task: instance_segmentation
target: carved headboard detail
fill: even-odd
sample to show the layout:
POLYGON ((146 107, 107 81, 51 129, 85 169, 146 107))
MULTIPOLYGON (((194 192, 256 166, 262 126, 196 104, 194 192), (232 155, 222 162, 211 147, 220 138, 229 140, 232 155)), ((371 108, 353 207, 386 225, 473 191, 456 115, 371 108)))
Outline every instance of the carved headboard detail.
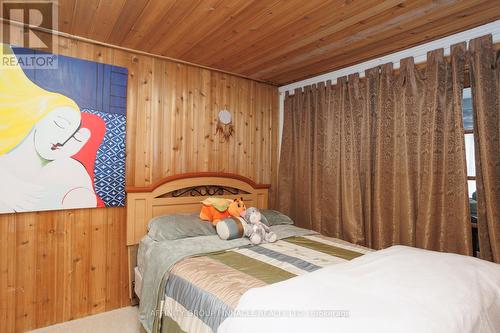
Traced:
POLYGON ((150 186, 144 187, 127 187, 127 246, 138 244, 140 240, 147 232, 147 225, 150 219, 160 215, 176 213, 199 212, 201 208, 201 201, 210 196, 215 196, 229 198, 242 197, 248 206, 253 206, 263 209, 268 207, 268 192, 270 185, 264 184, 258 184, 247 178, 239 175, 226 173, 202 172, 198 173, 186 173, 165 178, 150 186))
POLYGON ((234 188, 223 186, 215 186, 205 185, 203 186, 196 186, 183 189, 176 190, 168 194, 172 197, 191 196, 222 196, 226 194, 231 195, 248 194, 247 192, 234 188))

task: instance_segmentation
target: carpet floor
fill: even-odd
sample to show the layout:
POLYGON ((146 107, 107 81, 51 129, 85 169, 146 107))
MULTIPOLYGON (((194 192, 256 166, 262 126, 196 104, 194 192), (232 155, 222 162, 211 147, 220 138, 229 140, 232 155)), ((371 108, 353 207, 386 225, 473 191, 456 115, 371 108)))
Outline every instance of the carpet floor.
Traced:
POLYGON ((62 323, 32 331, 30 333, 65 333, 69 332, 74 333, 144 333, 138 320, 138 311, 137 307, 126 307, 119 309, 95 315, 62 323))

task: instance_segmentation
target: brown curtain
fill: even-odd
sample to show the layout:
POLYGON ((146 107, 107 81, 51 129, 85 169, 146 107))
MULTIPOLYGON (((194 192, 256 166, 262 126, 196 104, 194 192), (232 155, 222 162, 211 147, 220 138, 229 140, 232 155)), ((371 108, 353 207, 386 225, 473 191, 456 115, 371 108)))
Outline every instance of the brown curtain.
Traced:
POLYGON ((471 84, 473 100, 476 167, 476 176, 478 203, 478 221, 480 256, 484 259, 500 263, 500 114, 500 53, 493 48, 491 35, 470 41, 470 64, 471 84))
POLYGON ((451 60, 445 58, 441 50, 430 53, 427 67, 422 71, 417 69, 411 58, 403 60, 397 74, 390 63, 367 71, 364 79, 356 75, 339 78, 336 85, 327 84, 297 89, 294 94, 286 96, 284 130, 282 139, 277 208, 291 215, 299 226, 311 228, 325 234, 375 248, 382 248, 395 244, 403 244, 437 250, 471 254, 471 242, 466 177, 466 168, 461 105, 464 76, 465 45, 454 46, 451 60))
POLYGON ((422 122, 424 144, 421 149, 423 162, 421 171, 423 182, 421 187, 420 200, 420 206, 418 212, 416 243, 419 247, 471 255, 471 230, 469 206, 465 152, 464 131, 462 117, 462 105, 465 70, 465 42, 451 47, 451 60, 445 60, 442 51, 436 51, 429 54, 428 59, 426 81, 425 115, 422 122))

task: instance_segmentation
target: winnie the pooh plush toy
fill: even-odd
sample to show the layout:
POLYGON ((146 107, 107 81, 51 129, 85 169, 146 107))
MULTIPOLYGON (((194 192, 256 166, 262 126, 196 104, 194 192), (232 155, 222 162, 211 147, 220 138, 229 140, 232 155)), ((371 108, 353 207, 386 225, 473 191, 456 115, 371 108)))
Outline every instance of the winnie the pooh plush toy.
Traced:
POLYGON ((250 207, 243 213, 245 221, 247 222, 247 227, 245 230, 246 235, 250 240, 252 244, 257 245, 263 242, 269 242, 267 243, 276 242, 277 238, 276 234, 270 230, 268 226, 262 222, 262 216, 259 210, 254 207, 250 207))
POLYGON ((231 216, 236 217, 240 217, 242 212, 246 211, 246 207, 243 201, 242 197, 233 200, 229 199, 221 198, 211 197, 202 201, 203 205, 200 214, 200 219, 208 221, 215 225, 221 220, 231 216))

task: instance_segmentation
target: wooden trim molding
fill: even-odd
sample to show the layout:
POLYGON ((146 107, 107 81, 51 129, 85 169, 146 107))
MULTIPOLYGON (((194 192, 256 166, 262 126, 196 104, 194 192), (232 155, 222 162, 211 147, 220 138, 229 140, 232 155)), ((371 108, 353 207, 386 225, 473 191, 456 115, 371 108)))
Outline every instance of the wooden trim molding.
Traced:
POLYGON ((149 186, 142 187, 130 186, 126 187, 126 193, 152 192, 163 184, 177 180, 192 178, 215 177, 221 178, 236 179, 245 182, 253 188, 258 189, 268 189, 272 186, 269 184, 257 184, 252 180, 246 177, 237 174, 216 172, 195 172, 191 173, 186 173, 170 176, 162 179, 149 186))

